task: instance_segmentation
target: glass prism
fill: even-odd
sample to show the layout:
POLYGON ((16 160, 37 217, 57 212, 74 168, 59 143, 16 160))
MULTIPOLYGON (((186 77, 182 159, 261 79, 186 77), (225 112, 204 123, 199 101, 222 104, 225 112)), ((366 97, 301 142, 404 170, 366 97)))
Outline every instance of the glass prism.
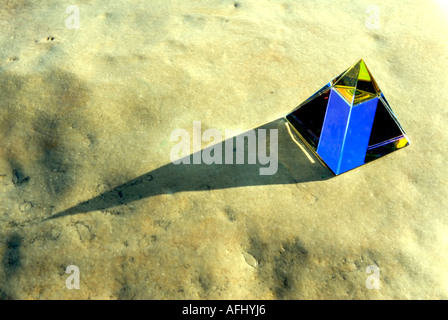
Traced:
POLYGON ((286 119, 307 145, 332 172, 337 175, 353 169, 409 145, 409 139, 376 82, 363 60, 362 59, 323 87, 285 116, 286 119))

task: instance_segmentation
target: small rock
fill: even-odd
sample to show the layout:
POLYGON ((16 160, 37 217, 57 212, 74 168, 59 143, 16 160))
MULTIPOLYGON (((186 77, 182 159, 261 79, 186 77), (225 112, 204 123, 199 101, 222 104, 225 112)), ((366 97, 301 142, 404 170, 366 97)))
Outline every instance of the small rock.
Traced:
POLYGON ((28 182, 30 178, 29 177, 24 175, 23 172, 18 169, 14 169, 12 172, 12 181, 15 186, 20 186, 28 182))
POLYGON ((25 212, 29 210, 33 207, 32 203, 28 201, 25 201, 19 205, 19 209, 21 212, 25 212))
POLYGON ((258 262, 252 255, 247 252, 242 252, 242 254, 246 262, 247 263, 251 266, 255 268, 258 266, 258 262))

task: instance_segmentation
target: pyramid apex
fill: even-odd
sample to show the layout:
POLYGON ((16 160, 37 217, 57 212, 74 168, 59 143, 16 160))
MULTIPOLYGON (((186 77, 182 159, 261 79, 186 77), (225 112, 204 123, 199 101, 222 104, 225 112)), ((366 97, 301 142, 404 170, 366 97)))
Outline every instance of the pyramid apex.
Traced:
POLYGON ((353 67, 357 66, 361 66, 364 65, 365 67, 365 63, 364 59, 360 58, 362 59, 357 60, 359 61, 357 62, 353 65, 353 67))

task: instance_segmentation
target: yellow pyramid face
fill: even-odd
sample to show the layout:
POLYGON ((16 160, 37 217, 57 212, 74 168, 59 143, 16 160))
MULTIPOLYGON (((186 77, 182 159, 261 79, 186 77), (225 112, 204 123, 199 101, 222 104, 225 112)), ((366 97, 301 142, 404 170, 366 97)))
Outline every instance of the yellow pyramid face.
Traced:
POLYGON ((365 64, 363 60, 360 61, 347 70, 334 85, 334 87, 339 94, 350 104, 355 105, 363 102, 381 94, 380 90, 365 64))
POLYGON ((371 81, 371 77, 369 72, 363 60, 361 60, 360 63, 360 67, 358 77, 358 82, 359 80, 366 81, 371 81))

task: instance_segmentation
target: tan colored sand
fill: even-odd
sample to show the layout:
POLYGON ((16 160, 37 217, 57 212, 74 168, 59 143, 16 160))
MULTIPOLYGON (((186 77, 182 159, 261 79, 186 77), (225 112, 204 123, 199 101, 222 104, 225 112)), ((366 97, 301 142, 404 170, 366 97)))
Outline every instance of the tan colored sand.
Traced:
MULTIPOLYGON (((446 99, 448 36, 447 12, 434 1, 318 1, 254 1, 176 1, 79 1, 81 29, 66 29, 66 3, 10 0, 0 3, 0 262, 0 298, 31 299, 369 299, 448 299, 447 148, 448 140, 446 99), (411 139, 411 146, 334 179, 303 179, 303 170, 296 159, 301 151, 284 143, 284 156, 279 164, 290 183, 260 184, 233 176, 230 169, 207 178, 218 183, 229 178, 231 188, 191 188, 186 180, 175 193, 170 190, 120 206, 43 221, 48 217, 139 176, 170 164, 171 131, 183 127, 191 133, 193 121, 202 121, 202 129, 250 129, 276 120, 359 59, 363 57, 411 139), (65 287, 67 265, 78 265, 81 275, 81 289, 69 290, 65 287), (365 283, 369 264, 380 268, 380 290, 368 290, 365 283), (368 29, 369 5, 380 8, 380 29, 368 29)), ((161 170, 168 177, 176 170, 161 170)))

